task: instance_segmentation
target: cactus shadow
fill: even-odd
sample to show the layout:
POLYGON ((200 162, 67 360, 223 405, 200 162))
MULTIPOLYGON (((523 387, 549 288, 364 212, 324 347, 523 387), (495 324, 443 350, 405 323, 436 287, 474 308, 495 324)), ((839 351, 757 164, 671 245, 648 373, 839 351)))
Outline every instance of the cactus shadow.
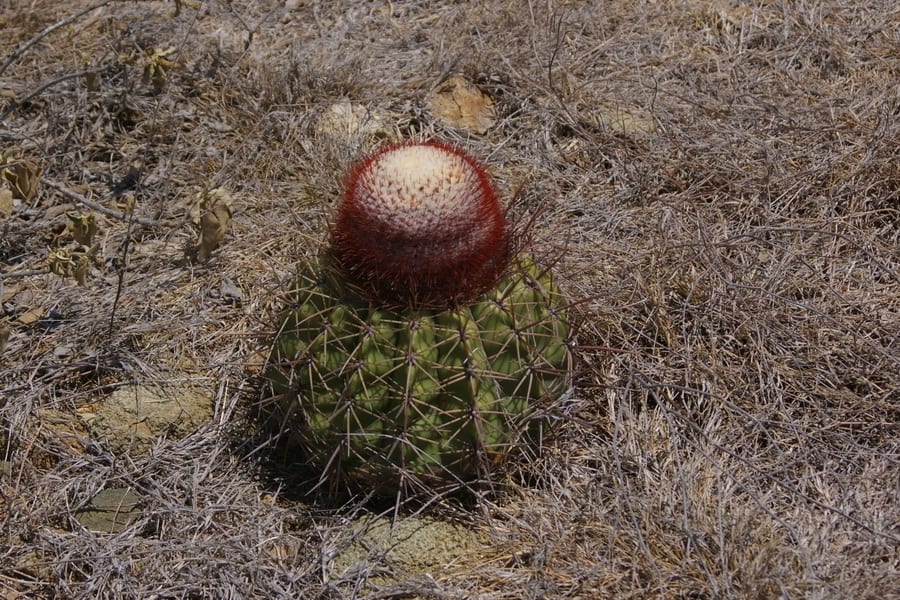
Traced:
POLYGON ((303 504, 313 509, 331 512, 335 510, 359 509, 374 513, 417 514, 433 510, 472 511, 484 501, 502 495, 510 484, 499 480, 500 473, 486 472, 484 477, 474 481, 450 480, 441 482, 423 481, 411 473, 401 473, 397 487, 380 488, 368 482, 353 481, 348 479, 329 477, 302 448, 292 443, 273 408, 275 400, 264 383, 259 386, 259 392, 241 410, 239 431, 234 431, 228 444, 239 461, 254 464, 260 486, 287 502, 303 504))

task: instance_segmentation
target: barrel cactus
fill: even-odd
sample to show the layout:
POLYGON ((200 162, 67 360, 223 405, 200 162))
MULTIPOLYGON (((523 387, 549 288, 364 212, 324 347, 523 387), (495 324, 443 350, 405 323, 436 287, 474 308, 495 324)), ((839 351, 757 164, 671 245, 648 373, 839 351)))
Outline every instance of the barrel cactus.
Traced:
POLYGON ((293 305, 282 316, 267 370, 275 395, 273 405, 283 437, 290 446, 298 447, 333 487, 390 493, 468 484, 487 480, 491 468, 540 431, 543 420, 534 416, 539 404, 563 394, 570 381, 570 325, 566 315, 567 304, 547 268, 541 268, 526 253, 514 251, 509 225, 492 183, 480 164, 461 149, 440 142, 391 144, 367 157, 351 172, 332 227, 330 248, 300 273, 288 292, 293 305))

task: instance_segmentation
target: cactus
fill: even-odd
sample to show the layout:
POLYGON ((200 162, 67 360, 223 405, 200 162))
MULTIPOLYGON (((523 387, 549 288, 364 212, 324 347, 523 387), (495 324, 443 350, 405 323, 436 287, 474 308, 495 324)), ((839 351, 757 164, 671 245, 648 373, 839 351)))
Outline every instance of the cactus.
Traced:
POLYGON ((512 253, 509 226, 490 179, 475 160, 455 147, 433 142, 389 145, 362 161, 351 173, 333 225, 330 250, 301 272, 289 292, 294 305, 283 316, 267 371, 276 395, 276 416, 289 446, 299 446, 332 486, 364 487, 385 493, 486 480, 491 468, 504 460, 525 436, 537 436, 543 422, 533 415, 540 400, 557 398, 569 385, 570 355, 567 344, 570 332, 565 301, 548 270, 539 268, 528 255, 512 253))

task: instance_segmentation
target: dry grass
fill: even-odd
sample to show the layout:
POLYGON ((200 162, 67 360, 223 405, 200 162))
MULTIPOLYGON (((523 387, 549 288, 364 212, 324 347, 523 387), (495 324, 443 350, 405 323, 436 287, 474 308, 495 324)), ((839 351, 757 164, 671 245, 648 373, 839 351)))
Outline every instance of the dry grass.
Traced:
POLYGON ((97 261, 85 287, 47 271, 49 248, 70 247, 57 206, 71 201, 47 184, 0 222, 4 325, 10 332, 0 375, 0 588, 7 597, 86 598, 459 597, 887 598, 900 588, 900 10, 889 0, 554 2, 249 2, 162 3, 113 1, 62 24, 92 3, 0 0, 0 149, 16 146, 52 183, 155 225, 95 214, 97 261), (522 212, 543 205, 537 250, 565 238, 564 284, 580 301, 583 370, 574 394, 560 403, 561 429, 539 462, 525 466, 505 495, 462 508, 439 502, 426 510, 490 536, 491 547, 441 574, 403 574, 365 586, 370 570, 329 573, 336 540, 364 506, 326 507, 275 480, 251 451, 262 441, 244 419, 261 386, 254 376, 294 261, 316 250, 347 164, 382 137, 435 136, 464 144, 490 163, 497 180, 522 212), (181 440, 160 440, 147 455, 116 455, 86 432, 81 417, 113 390, 127 383, 179 383, 206 389, 216 402, 209 424, 181 440), (499 107, 499 122, 483 136, 470 136, 431 119, 423 99, 442 78, 458 71, 480 85, 499 107), (197 238, 189 213, 193 186, 227 188, 233 198, 234 222, 208 264, 196 264, 185 252, 197 238), (141 518, 118 534, 96 533, 78 525, 74 512, 104 487, 132 487, 143 499, 141 518), (371 128, 345 134, 324 132, 318 124, 333 103, 346 99, 369 110, 371 128), (171 49, 163 78, 141 80, 149 49, 171 49), (99 87, 90 90, 84 71, 99 72, 99 87))

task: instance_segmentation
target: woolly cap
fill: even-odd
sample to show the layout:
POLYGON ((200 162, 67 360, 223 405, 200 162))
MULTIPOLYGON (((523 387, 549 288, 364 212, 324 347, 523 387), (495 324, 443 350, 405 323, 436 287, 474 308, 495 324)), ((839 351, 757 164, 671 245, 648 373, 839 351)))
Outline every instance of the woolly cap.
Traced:
POLYGON ((509 262, 509 238, 507 221, 490 178, 478 162, 459 148, 438 142, 405 143, 385 146, 366 158, 351 171, 332 231, 332 253, 346 276, 384 302, 442 305, 474 297, 496 282, 509 262))

